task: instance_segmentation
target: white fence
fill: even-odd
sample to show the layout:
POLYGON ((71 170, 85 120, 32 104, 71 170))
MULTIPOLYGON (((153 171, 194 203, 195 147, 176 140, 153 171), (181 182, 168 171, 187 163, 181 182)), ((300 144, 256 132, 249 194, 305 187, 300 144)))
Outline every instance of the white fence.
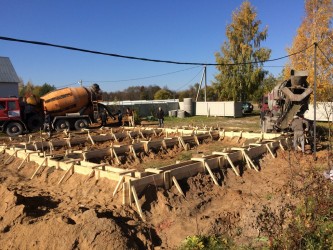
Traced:
MULTIPOLYGON (((332 122, 333 116, 333 102, 318 102, 316 106, 316 120, 319 121, 328 121, 332 122)), ((304 117, 310 120, 314 120, 314 108, 313 104, 310 104, 309 106, 309 110, 308 110, 304 113, 304 117)))

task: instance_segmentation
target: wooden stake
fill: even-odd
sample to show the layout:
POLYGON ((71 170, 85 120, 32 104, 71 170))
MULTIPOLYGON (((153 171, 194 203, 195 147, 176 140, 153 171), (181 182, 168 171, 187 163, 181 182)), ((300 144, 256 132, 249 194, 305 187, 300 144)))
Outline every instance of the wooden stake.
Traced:
POLYGON ((134 186, 131 186, 131 190, 136 204, 139 214, 142 220, 144 220, 144 219, 141 207, 139 201, 137 194, 137 193, 134 186))
POLYGON ((270 148, 268 144, 265 144, 267 149, 270 153, 273 158, 275 158, 275 156, 270 148))
POLYGON ((115 196, 119 189, 125 178, 124 175, 122 175, 117 184, 113 193, 113 198, 115 196))
POLYGON ((174 175, 172 178, 172 180, 173 182, 176 187, 181 195, 184 197, 185 197, 185 195, 182 190, 176 178, 175 177, 174 175))
POLYGON ((33 179, 36 174, 37 176, 37 172, 38 173, 41 168, 42 170, 42 167, 46 167, 47 165, 47 159, 49 158, 45 158, 43 161, 33 174, 30 179, 33 179), (45 162, 45 166, 43 166, 44 164, 45 162))
POLYGON ((233 163, 228 155, 228 153, 220 152, 214 152, 211 154, 216 155, 220 155, 224 156, 225 160, 226 158, 227 160, 231 166, 233 170, 237 176, 241 176, 240 175, 237 170, 233 163))
POLYGON ((68 179, 70 175, 71 176, 74 172, 74 168, 75 162, 73 162, 71 166, 65 173, 58 183, 59 186, 64 180, 68 175, 68 179))
POLYGON ((216 184, 214 185, 219 185, 216 179, 216 178, 212 172, 212 171, 207 162, 204 163, 204 164, 209 173, 212 178, 214 183, 216 184))

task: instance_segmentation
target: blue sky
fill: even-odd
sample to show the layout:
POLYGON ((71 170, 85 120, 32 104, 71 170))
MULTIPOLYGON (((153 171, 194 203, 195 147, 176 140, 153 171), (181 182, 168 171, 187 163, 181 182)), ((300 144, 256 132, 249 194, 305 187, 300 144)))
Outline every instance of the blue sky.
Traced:
MULTIPOLYGON (((35 0, 0 0, 0 36, 51 43, 110 53, 139 57, 186 62, 215 63, 214 53, 218 51, 225 40, 225 28, 231 21, 232 12, 241 6, 242 0, 177 0, 115 1, 59 0, 55 1, 35 0)), ((122 90, 130 86, 141 86, 156 85, 174 90, 183 90, 201 80, 202 67, 138 61, 72 51, 55 48, 0 40, 0 56, 10 57, 17 73, 25 82, 30 81, 37 86, 46 83, 59 87, 75 84, 82 79, 84 87, 97 82, 104 91, 122 90)), ((272 49, 271 59, 287 55, 286 48, 290 46, 304 15, 304 0, 251 0, 251 4, 256 8, 258 17, 262 22, 262 28, 268 25, 268 38, 262 45, 272 49)), ((213 65, 207 68, 207 78, 209 86, 217 71, 213 65)), ((271 66, 280 66, 285 64, 285 59, 265 64, 271 66)), ((276 75, 282 70, 278 67, 268 67, 267 70, 276 75)))

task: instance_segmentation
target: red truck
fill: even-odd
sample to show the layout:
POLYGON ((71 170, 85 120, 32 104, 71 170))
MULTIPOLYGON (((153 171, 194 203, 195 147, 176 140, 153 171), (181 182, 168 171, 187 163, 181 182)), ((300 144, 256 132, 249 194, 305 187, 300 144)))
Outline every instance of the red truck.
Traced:
POLYGON ((64 88, 53 91, 41 97, 41 101, 33 98, 29 98, 25 100, 16 97, 0 98, 0 131, 6 133, 10 136, 16 136, 23 133, 37 131, 43 126, 44 118, 44 110, 49 113, 51 120, 51 127, 56 130, 73 129, 77 130, 88 127, 88 125, 97 119, 101 111, 106 110, 109 115, 114 118, 113 116, 106 106, 98 102, 101 95, 99 85, 95 84, 89 88, 82 87, 64 88))

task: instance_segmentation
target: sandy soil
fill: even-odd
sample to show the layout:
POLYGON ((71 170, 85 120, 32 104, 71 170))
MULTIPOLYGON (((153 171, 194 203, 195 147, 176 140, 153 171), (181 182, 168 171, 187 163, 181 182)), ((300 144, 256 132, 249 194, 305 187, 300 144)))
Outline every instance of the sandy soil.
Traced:
MULTIPOLYGON (((219 181, 219 186, 215 185, 209 175, 200 174, 191 178, 179 181, 186 197, 181 196, 175 186, 168 190, 149 186, 139 198, 144 212, 145 222, 140 219, 135 207, 122 206, 120 195, 113 198, 112 193, 116 184, 104 179, 97 180, 76 174, 60 185, 57 184, 64 172, 48 167, 40 176, 30 179, 37 166, 32 161, 18 171, 21 160, 15 158, 7 164, 3 164, 9 155, 0 153, 0 241, 1 249, 174 249, 188 236, 199 234, 229 234, 239 245, 251 242, 259 236, 258 219, 264 208, 277 212, 284 211, 287 206, 297 203, 293 190, 303 185, 305 171, 315 164, 311 155, 302 155, 289 151, 278 150, 275 160, 269 154, 255 160, 261 169, 259 173, 245 168, 242 177, 238 177, 229 169, 214 173, 219 181)), ((175 158, 176 152, 168 152, 157 156, 156 162, 175 158)), ((220 146, 241 145, 244 141, 225 140, 220 146)), ((204 144, 196 148, 196 152, 208 152, 212 144, 204 144)), ((318 161, 325 162, 326 158, 324 151, 318 153, 318 161)), ((139 169, 144 167, 145 161, 131 164, 139 169)))

